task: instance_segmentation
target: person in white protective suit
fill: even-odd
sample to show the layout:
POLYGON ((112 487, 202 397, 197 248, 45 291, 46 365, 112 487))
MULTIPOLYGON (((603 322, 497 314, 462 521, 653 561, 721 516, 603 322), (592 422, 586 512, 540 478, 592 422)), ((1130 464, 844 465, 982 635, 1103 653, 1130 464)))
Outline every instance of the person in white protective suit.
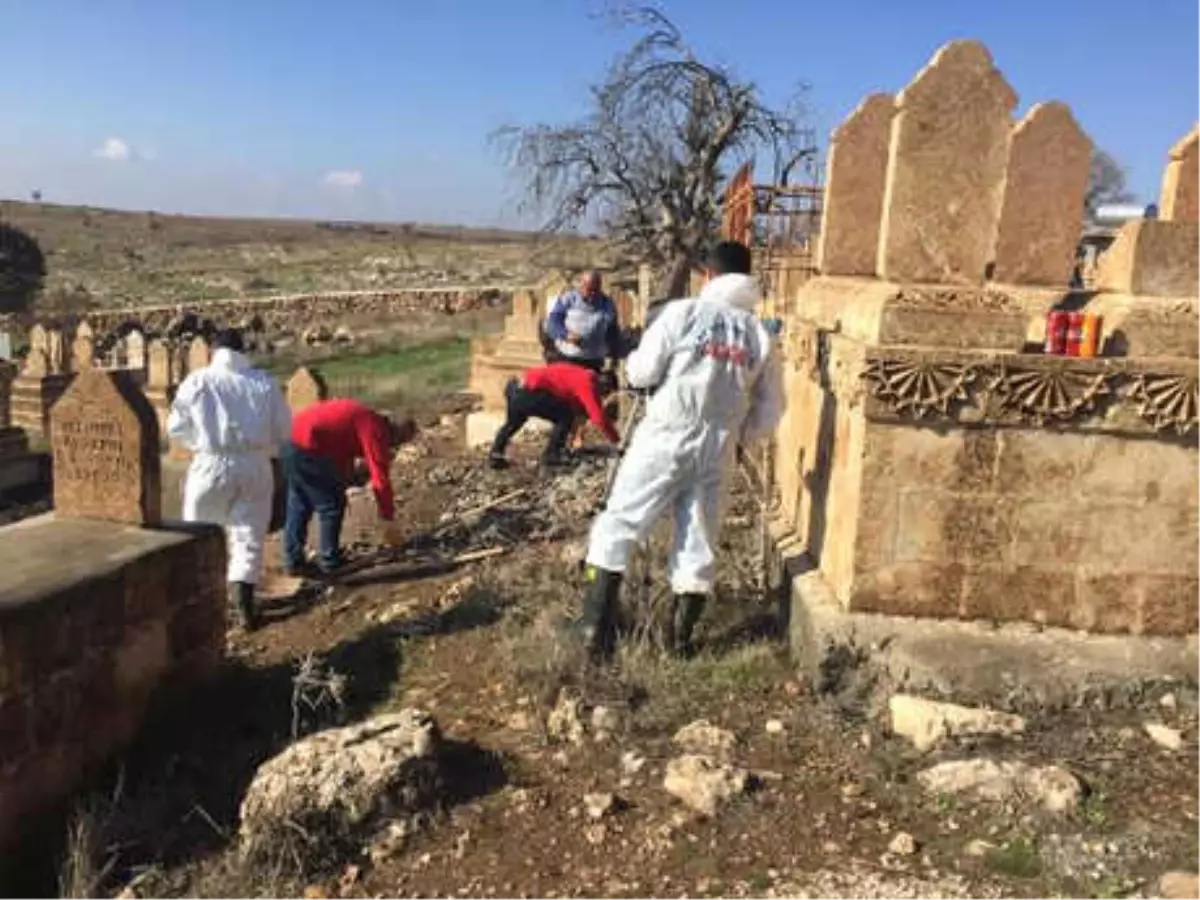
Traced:
POLYGON ((272 378, 249 364, 240 333, 231 329, 217 333, 210 365, 189 374, 177 388, 166 426, 170 437, 193 453, 184 488, 183 517, 186 521, 209 522, 225 526, 228 551, 227 579, 232 603, 245 629, 253 630, 259 622, 253 595, 261 574, 263 545, 270 524, 274 481, 271 462, 290 435, 291 415, 282 391, 272 378))
POLYGON ((637 349, 626 359, 626 379, 631 388, 653 390, 645 413, 620 464, 608 502, 591 529, 587 558, 589 583, 580 624, 590 657, 595 661, 610 658, 615 646, 615 608, 630 553, 662 513, 670 510, 674 519, 674 538, 668 562, 673 598, 669 641, 678 654, 692 653, 692 634, 713 589, 724 485, 739 446, 764 438, 776 427, 783 411, 782 375, 770 335, 754 315, 761 294, 751 274, 750 249, 737 242, 722 242, 713 250, 706 267, 707 282, 697 297, 669 302, 646 330, 637 349))

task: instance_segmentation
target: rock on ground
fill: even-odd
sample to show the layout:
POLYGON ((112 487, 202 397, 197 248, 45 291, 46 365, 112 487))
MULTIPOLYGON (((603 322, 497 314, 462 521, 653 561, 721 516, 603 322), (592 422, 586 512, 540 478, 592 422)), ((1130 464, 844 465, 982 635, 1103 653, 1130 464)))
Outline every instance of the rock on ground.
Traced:
POLYGON ((1034 767, 1022 762, 998 762, 988 759, 975 759, 939 763, 919 773, 917 779, 927 792, 937 795, 963 795, 983 800, 1001 801, 1020 796, 1025 796, 1037 802, 1050 812, 1062 812, 1075 808, 1082 793, 1082 785, 1074 775, 1058 766, 1034 767))
POLYGON ((730 731, 713 725, 706 719, 700 719, 689 724, 678 730, 673 737, 673 742, 689 753, 709 755, 724 759, 730 756, 736 744, 736 736, 730 731))
POLYGON ((993 886, 976 883, 969 884, 963 879, 953 876, 931 879, 872 871, 858 864, 851 864, 834 870, 824 869, 809 873, 795 882, 780 884, 764 893, 768 897, 811 898, 901 898, 907 900, 918 898, 981 898, 1002 896, 993 886))
POLYGON ((300 740, 260 766, 247 790, 240 809, 240 848, 244 857, 254 860, 273 859, 286 848, 302 847, 296 857, 318 867, 332 855, 359 849, 363 838, 383 819, 399 819, 431 806, 440 794, 439 759, 440 733, 432 716, 418 709, 404 709, 396 713, 382 715, 350 727, 327 730, 300 740))
POLYGON ((1180 750, 1183 744, 1182 734, 1178 730, 1162 724, 1150 722, 1146 722, 1143 727, 1152 741, 1162 747, 1173 752, 1180 750))
POLYGON ((582 717, 583 705, 581 700, 569 691, 561 690, 555 706, 547 717, 547 732, 550 737, 557 740, 577 744, 582 741, 585 733, 582 717))
POLYGON ((669 761, 667 765, 663 788, 692 809, 707 816, 713 816, 721 804, 745 792, 748 785, 748 775, 746 771, 701 755, 688 754, 669 761))
POLYGON ((893 837, 888 846, 888 850, 895 854, 903 856, 910 856, 916 853, 918 849, 918 843, 912 835, 906 832, 899 832, 893 837))
POLYGON ((1197 873, 1187 872, 1170 872, 1163 875, 1159 882, 1159 894, 1166 900, 1185 900, 1200 897, 1200 878, 1197 873))
POLYGON ((1025 721, 1022 717, 986 709, 966 707, 898 693, 889 699, 892 733, 908 738, 919 751, 929 750, 946 738, 964 735, 990 734, 1006 736, 1025 731, 1025 721))

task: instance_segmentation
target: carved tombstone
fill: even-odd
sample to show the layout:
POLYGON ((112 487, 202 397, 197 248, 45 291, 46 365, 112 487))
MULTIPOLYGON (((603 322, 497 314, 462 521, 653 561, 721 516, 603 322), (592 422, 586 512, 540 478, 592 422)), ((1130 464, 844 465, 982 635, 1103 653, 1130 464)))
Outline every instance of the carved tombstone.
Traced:
POLYGON ((994 257, 994 281, 1012 284, 1065 286, 1071 277, 1083 224, 1081 215, 1089 172, 1092 145, 1064 104, 1053 102, 1034 105, 1013 130, 994 257))
POLYGON ((187 351, 186 371, 190 373, 204 368, 210 363, 211 353, 208 342, 202 336, 197 336, 190 341, 187 351))
POLYGON ((153 409, 127 372, 111 373, 92 368, 81 371, 51 411, 51 444, 54 479, 54 506, 57 516, 85 518, 152 526, 161 522, 161 481, 158 426, 153 409))
POLYGON ((46 376, 49 370, 49 363, 47 353, 48 342, 46 330, 40 323, 32 326, 29 333, 29 350, 22 369, 22 374, 27 377, 40 379, 46 376))
POLYGON ((1200 217, 1200 170, 1200 126, 1196 126, 1170 150, 1170 161, 1164 173, 1159 204, 1159 217, 1164 220, 1182 222, 1197 222, 1200 217))
POLYGON ((170 386, 170 348, 163 339, 157 338, 149 341, 147 357, 147 386, 156 389, 164 389, 170 386))
POLYGON ((870 276, 875 274, 878 256, 880 224, 887 171, 889 138, 896 103, 890 94, 875 94, 866 98, 833 133, 827 161, 827 183, 818 248, 818 272, 827 275, 870 276))
POLYGON ((877 267, 880 276, 893 281, 962 284, 982 284, 994 245, 1004 178, 1012 110, 1016 103, 1016 95, 996 68, 987 49, 977 41, 954 41, 942 47, 929 63, 897 97, 891 135, 877 267))
POLYGON ((69 371, 68 365, 69 361, 67 354, 64 332, 57 328, 46 329, 46 350, 47 366, 49 374, 61 374, 69 371))
POLYGON ((288 405, 293 413, 313 404, 328 398, 328 389, 325 380, 317 370, 307 367, 299 367, 286 384, 286 397, 288 405))
POLYGON ((137 329, 128 333, 124 339, 125 359, 125 364, 128 368, 139 371, 147 367, 146 341, 143 333, 137 329))
POLYGON ((95 346, 94 333, 90 325, 84 321, 77 329, 71 344, 72 370, 77 372, 93 367, 95 362, 95 346))

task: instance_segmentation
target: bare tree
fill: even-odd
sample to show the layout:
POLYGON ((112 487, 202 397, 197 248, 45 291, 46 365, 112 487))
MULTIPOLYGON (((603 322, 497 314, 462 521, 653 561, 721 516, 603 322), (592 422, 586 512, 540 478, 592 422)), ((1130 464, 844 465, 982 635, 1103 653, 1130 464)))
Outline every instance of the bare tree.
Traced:
POLYGON ((1126 188, 1126 174, 1124 168, 1108 153, 1100 149, 1093 149, 1088 181, 1086 186, 1084 211, 1086 219, 1092 219, 1100 206, 1107 204, 1129 203, 1135 198, 1126 188))
POLYGON ((740 79, 726 66, 701 62, 674 23, 652 7, 633 7, 620 12, 625 24, 641 32, 631 47, 613 61, 601 83, 591 88, 591 111, 580 121, 563 125, 507 126, 492 136, 508 154, 509 166, 525 187, 524 209, 542 215, 542 228, 557 232, 584 224, 599 225, 622 253, 657 269, 661 294, 675 298, 685 292, 690 271, 715 235, 721 187, 732 166, 764 150, 773 159, 773 179, 783 182, 797 163, 813 153, 800 129, 802 87, 783 109, 766 106, 753 83, 740 79))

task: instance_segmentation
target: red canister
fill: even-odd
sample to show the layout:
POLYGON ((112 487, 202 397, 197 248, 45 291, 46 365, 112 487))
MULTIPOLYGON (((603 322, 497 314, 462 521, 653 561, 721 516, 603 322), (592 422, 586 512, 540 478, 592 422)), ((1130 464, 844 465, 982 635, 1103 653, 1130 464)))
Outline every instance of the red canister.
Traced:
POLYGON ((1048 355, 1061 355, 1066 354, 1069 323, 1069 314, 1062 311, 1052 311, 1047 315, 1044 353, 1048 355))
POLYGON ((1084 334, 1085 314, 1080 312, 1073 312, 1068 314, 1068 322, 1066 342, 1066 356, 1077 357, 1081 356, 1081 350, 1084 334))

